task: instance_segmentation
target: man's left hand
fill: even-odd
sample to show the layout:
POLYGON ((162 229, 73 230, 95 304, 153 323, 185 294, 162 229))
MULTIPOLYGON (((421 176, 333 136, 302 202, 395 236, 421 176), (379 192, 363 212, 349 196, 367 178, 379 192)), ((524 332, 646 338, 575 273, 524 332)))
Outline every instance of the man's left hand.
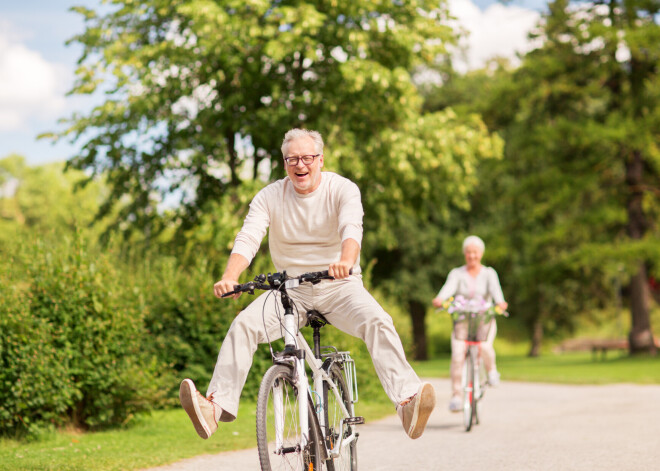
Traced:
POLYGON ((330 265, 328 271, 329 275, 334 277, 336 279, 343 279, 348 277, 353 266, 354 265, 348 262, 340 261, 330 265))

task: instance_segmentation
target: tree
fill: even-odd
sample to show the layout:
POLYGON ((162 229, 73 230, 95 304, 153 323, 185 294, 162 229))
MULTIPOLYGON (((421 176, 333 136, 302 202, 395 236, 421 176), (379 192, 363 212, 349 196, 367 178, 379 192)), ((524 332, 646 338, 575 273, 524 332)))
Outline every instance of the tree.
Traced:
POLYGON ((660 164, 658 122, 660 31, 657 22, 660 2, 611 2, 570 6, 566 0, 552 2, 538 33, 544 44, 524 57, 521 67, 499 80, 482 112, 490 129, 501 133, 506 143, 504 165, 487 167, 492 179, 484 194, 477 193, 472 207, 481 208, 481 230, 511 235, 506 243, 517 308, 523 308, 533 339, 531 354, 538 354, 544 328, 570 327, 573 317, 583 309, 612 300, 611 280, 624 266, 628 277, 632 320, 632 328, 629 336, 631 352, 655 350, 648 309, 648 268, 655 269, 659 250, 657 221, 660 190, 660 164), (478 202, 492 194, 504 195, 494 204, 484 205, 478 202))
POLYGON ((369 156, 358 164, 346 166, 343 172, 352 176, 367 192, 363 192, 365 211, 365 237, 363 248, 367 260, 374 259, 373 282, 395 298, 410 314, 412 323, 415 359, 427 360, 426 328, 425 323, 427 307, 438 289, 438 281, 447 273, 448 261, 454 252, 447 250, 461 225, 451 217, 459 209, 468 210, 470 195, 478 184, 477 169, 482 160, 501 158, 502 140, 490 134, 477 115, 457 116, 450 108, 441 112, 425 114, 395 130, 376 135, 368 141, 371 149, 369 156))
MULTIPOLYGON (((48 136, 55 139, 70 138, 82 142, 82 151, 68 162, 70 167, 86 170, 91 175, 106 174, 112 190, 100 214, 106 214, 119 202, 126 202, 119 211, 119 219, 138 227, 161 228, 157 206, 167 196, 176 210, 167 224, 186 230, 196 225, 211 203, 246 179, 283 176, 279 148, 284 131, 294 126, 319 129, 332 144, 358 143, 383 129, 396 128, 409 113, 415 94, 409 71, 432 60, 451 38, 451 30, 439 23, 446 15, 445 7, 429 0, 398 2, 362 0, 349 2, 319 1, 146 0, 141 2, 112 0, 102 14, 83 7, 74 8, 86 18, 87 30, 71 39, 84 47, 73 95, 105 91, 106 100, 87 115, 72 115, 65 130, 48 136), (171 202, 177 195, 180 205, 171 202)), ((351 159, 360 160, 367 150, 358 144, 351 149, 351 159)))
MULTIPOLYGON (((105 188, 103 182, 99 179, 89 182, 85 189, 74 195, 73 190, 82 181, 88 178, 80 171, 63 172, 64 162, 58 162, 37 166, 28 166, 23 156, 11 155, 0 160, 0 226, 3 236, 15 238, 17 231, 32 231, 34 235, 63 230, 73 233, 76 229, 91 224, 104 196, 105 188)), ((0 242, 6 239, 0 236, 0 242)))

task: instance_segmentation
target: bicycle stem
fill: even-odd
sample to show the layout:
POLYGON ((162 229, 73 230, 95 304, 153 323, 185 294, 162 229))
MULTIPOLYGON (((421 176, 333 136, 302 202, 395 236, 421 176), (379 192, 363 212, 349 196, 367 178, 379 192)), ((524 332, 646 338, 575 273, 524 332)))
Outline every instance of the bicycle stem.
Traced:
POLYGON ((296 348, 296 343, 295 339, 297 332, 297 327, 291 301, 286 291, 286 288, 281 290, 281 302, 285 310, 284 317, 284 334, 285 348, 283 353, 286 355, 291 354, 295 354, 296 348))

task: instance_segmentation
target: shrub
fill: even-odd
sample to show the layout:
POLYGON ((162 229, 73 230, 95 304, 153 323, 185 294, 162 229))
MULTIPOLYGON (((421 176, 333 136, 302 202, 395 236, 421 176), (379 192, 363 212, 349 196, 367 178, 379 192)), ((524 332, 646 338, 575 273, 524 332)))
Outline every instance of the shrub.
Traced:
POLYGON ((2 297, 8 315, 3 318, 3 328, 0 333, 3 370, 0 374, 3 419, 0 432, 33 432, 40 426, 68 422, 86 429, 126 423, 138 412, 150 409, 162 399, 164 369, 151 352, 140 309, 139 291, 135 290, 130 276, 111 254, 92 253, 79 238, 73 242, 65 239, 27 243, 22 246, 14 266, 5 270, 10 283, 3 287, 2 297))

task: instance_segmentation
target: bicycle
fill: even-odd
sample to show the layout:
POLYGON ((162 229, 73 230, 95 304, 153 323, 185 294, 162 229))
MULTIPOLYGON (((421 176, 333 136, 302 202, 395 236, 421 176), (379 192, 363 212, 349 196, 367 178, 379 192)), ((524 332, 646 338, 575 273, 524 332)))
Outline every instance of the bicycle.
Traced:
POLYGON ((491 303, 479 298, 469 300, 460 295, 445 302, 442 308, 450 313, 454 322, 454 336, 457 340, 466 342, 466 350, 463 364, 462 379, 463 403, 463 420, 465 429, 468 433, 474 424, 479 425, 479 403, 483 398, 488 381, 483 359, 481 355, 481 343, 486 341, 492 325, 492 321, 496 315, 508 316, 508 313, 491 303))
POLYGON ((321 329, 329 323, 322 314, 314 310, 307 311, 305 325, 313 328, 313 350, 309 345, 298 328, 294 312, 294 305, 287 292, 303 283, 317 284, 323 280, 333 279, 327 271, 306 273, 296 277, 288 277, 286 272, 255 276, 254 281, 234 286, 234 290, 223 295, 224 297, 243 292, 254 294, 254 290, 271 290, 278 293, 285 314, 279 319, 283 329, 285 346, 283 352, 275 352, 269 340, 273 363, 262 379, 257 400, 257 419, 256 426, 259 457, 262 470, 349 471, 357 471, 357 443, 358 435, 355 426, 364 423, 364 418, 354 416, 354 405, 358 400, 357 376, 354 361, 348 352, 342 352, 333 346, 321 346, 321 329), (311 387, 305 363, 312 373, 311 387))
POLYGON ((454 333, 457 340, 463 340, 467 345, 463 367, 462 379, 463 401, 463 420, 465 429, 468 433, 474 424, 479 425, 478 407, 479 401, 483 398, 487 381, 487 376, 481 352, 481 345, 487 338, 492 318, 483 312, 466 312, 464 320, 455 322, 454 333))

